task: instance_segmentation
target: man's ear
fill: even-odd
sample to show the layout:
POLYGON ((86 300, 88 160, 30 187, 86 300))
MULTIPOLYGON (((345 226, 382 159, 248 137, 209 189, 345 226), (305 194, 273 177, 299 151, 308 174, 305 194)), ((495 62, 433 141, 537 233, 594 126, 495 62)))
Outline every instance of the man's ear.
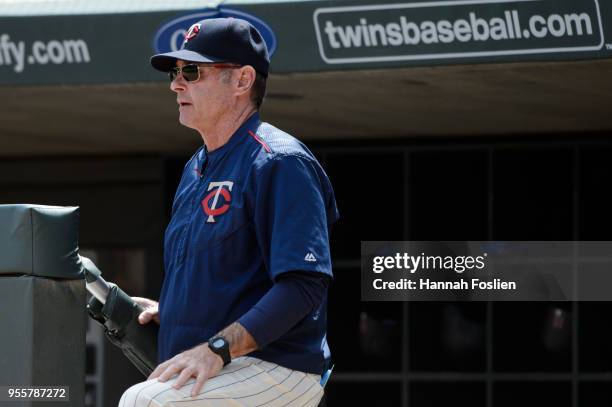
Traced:
POLYGON ((256 72, 253 67, 247 65, 240 68, 239 73, 237 86, 240 93, 248 93, 252 87, 254 83, 256 76, 256 72))

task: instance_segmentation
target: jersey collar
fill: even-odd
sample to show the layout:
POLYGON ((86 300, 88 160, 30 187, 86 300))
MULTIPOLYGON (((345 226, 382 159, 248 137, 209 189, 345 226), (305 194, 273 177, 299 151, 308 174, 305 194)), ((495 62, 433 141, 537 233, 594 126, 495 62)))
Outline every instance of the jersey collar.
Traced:
POLYGON ((248 131, 256 132, 261 122, 259 112, 256 111, 236 130, 225 144, 213 151, 208 151, 205 145, 203 146, 197 156, 199 169, 203 167, 205 161, 208 161, 207 166, 214 163, 224 156, 248 136, 248 131))

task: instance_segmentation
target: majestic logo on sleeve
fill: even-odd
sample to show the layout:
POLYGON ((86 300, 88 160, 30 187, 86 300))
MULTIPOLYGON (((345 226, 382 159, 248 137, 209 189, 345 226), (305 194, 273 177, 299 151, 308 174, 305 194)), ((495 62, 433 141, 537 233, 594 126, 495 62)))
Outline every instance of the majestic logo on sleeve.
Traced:
POLYGON ((184 43, 186 43, 191 39, 195 37, 199 32, 201 28, 201 24, 193 24, 189 29, 185 35, 184 43))
POLYGON ((315 256, 310 252, 308 253, 307 253, 304 259, 305 261, 312 262, 316 262, 317 260, 315 256))
POLYGON ((207 190, 210 191, 202 201, 201 204, 204 211, 208 217, 206 221, 208 223, 215 223, 215 216, 219 216, 227 212, 230 207, 231 197, 231 193, 233 186, 233 181, 222 181, 220 182, 210 182, 207 190))

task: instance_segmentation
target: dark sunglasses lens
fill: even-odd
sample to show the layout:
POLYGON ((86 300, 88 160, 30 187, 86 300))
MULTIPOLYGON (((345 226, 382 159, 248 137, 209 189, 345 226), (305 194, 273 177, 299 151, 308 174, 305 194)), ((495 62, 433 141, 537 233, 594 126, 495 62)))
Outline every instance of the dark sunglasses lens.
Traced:
POLYGON ((168 71, 168 76, 170 80, 170 81, 174 81, 176 78, 178 74, 177 73, 177 68, 173 68, 168 71))
POLYGON ((187 65, 182 68, 182 73, 185 80, 189 82, 194 81, 196 81, 199 77, 199 75, 198 66, 194 64, 189 64, 191 65, 187 65))
POLYGON ((174 81, 181 72, 184 79, 189 82, 196 81, 199 77, 198 65, 190 64, 192 65, 187 65, 182 68, 174 67, 168 71, 168 76, 170 81, 174 81))

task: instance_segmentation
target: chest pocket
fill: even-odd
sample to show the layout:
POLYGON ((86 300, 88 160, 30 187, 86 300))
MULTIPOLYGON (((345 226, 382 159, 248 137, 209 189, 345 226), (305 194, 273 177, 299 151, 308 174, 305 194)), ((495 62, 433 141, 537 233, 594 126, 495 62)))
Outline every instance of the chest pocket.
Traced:
POLYGON ((196 247, 200 250, 205 250, 219 245, 238 231, 248 223, 248 219, 244 202, 242 191, 238 183, 230 181, 221 181, 219 182, 210 182, 208 186, 201 196, 199 208, 200 213, 198 225, 194 227, 196 247))

